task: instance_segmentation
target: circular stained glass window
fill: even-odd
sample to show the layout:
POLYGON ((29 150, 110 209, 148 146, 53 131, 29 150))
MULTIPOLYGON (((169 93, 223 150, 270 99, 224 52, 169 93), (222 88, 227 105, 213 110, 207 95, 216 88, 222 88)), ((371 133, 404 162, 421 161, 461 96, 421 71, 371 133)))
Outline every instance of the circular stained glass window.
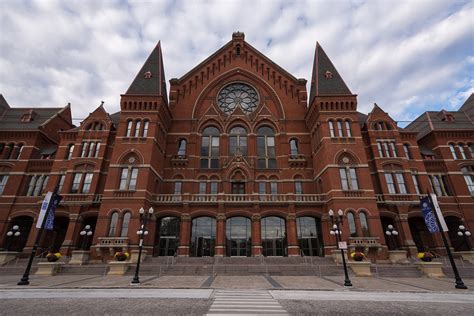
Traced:
POLYGON ((226 114, 231 114, 238 106, 247 114, 251 113, 258 107, 259 97, 257 91, 249 85, 242 83, 233 83, 226 86, 220 91, 217 99, 219 108, 226 114))

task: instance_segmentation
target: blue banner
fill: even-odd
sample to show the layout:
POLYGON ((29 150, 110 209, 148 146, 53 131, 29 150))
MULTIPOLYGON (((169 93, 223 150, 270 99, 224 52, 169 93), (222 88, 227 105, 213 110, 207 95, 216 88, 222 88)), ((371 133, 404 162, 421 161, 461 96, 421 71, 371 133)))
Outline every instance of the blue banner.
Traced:
POLYGON ((51 203, 52 203, 46 219, 45 228, 47 230, 53 230, 54 228, 54 224, 55 212, 56 208, 61 200, 63 198, 59 195, 57 194, 51 199, 51 203))
POLYGON ((431 204, 428 197, 423 197, 425 198, 420 199, 420 206, 424 217, 425 223, 430 233, 434 233, 439 232, 439 228, 437 224, 436 218, 431 204))

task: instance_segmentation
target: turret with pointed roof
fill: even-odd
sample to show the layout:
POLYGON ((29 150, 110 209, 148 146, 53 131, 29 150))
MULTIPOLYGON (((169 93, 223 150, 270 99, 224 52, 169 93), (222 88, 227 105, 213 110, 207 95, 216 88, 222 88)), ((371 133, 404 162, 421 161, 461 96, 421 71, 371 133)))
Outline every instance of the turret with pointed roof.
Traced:
POLYGON ((126 93, 126 95, 160 96, 164 98, 165 103, 167 104, 167 93, 165 76, 162 55, 161 44, 159 41, 149 56, 131 84, 126 93))
POLYGON ((315 96, 346 95, 353 95, 327 55, 319 43, 318 41, 316 44, 314 59, 310 93, 310 105, 315 96))

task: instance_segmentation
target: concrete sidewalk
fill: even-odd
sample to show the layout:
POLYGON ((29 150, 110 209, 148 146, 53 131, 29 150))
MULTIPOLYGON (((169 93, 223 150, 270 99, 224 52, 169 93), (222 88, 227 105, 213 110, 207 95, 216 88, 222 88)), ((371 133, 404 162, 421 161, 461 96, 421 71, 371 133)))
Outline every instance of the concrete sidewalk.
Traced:
POLYGON ((1 275, 0 280, 0 289, 40 288, 79 289, 83 288, 102 289, 138 288, 195 289, 244 289, 267 290, 289 290, 348 291, 407 292, 463 292, 470 293, 474 292, 474 279, 464 279, 465 284, 469 287, 468 291, 455 289, 454 279, 446 278, 435 279, 431 278, 387 278, 365 277, 351 277, 353 288, 347 288, 343 287, 344 278, 340 276, 317 277, 313 276, 210 276, 140 276, 141 285, 131 285, 132 276, 69 275, 41 276, 31 275, 29 286, 16 286, 22 276, 16 275, 1 275))

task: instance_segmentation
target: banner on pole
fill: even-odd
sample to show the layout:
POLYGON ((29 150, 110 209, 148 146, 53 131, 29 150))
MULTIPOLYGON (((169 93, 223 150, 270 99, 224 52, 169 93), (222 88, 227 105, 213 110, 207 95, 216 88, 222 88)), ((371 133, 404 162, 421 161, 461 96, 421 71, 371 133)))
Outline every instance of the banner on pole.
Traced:
POLYGON ((46 211, 51 200, 52 194, 52 192, 47 192, 41 206, 40 215, 39 213, 38 220, 36 226, 36 228, 41 228, 43 221, 45 217, 46 211))
POLYGON ((433 203, 434 208, 438 216, 439 221, 441 225, 441 227, 444 232, 448 232, 449 230, 446 223, 443 215, 440 208, 436 195, 432 193, 430 193, 431 200, 433 203))
POLYGON ((420 206, 424 217, 425 223, 430 233, 434 233, 439 232, 439 228, 436 221, 436 218, 433 212, 429 198, 430 197, 425 197, 421 199, 420 200, 420 206))
POLYGON ((52 203, 49 211, 48 216, 46 220, 45 227, 46 230, 52 230, 54 229, 54 225, 55 211, 58 205, 62 198, 60 195, 56 194, 52 199, 51 203, 52 203))

